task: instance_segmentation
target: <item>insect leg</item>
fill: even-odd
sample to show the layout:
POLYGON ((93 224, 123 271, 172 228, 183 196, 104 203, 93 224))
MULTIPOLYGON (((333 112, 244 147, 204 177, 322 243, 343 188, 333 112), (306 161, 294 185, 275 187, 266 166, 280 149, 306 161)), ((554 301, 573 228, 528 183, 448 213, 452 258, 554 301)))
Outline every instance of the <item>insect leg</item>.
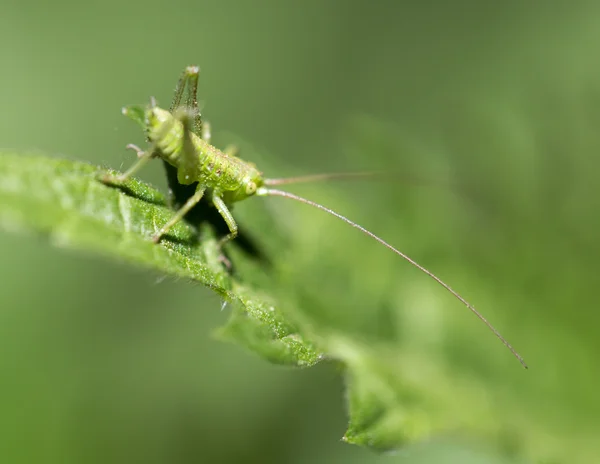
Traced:
POLYGON ((199 67, 191 67, 190 73, 191 72, 188 83, 188 92, 186 104, 186 107, 194 112, 194 132, 201 137, 204 133, 203 127, 203 123, 197 99, 197 92, 199 67))
POLYGON ((199 71, 197 67, 191 66, 186 67, 181 75, 179 80, 175 89, 175 93, 170 107, 169 112, 173 113, 176 109, 180 107, 180 103, 185 89, 191 75, 198 74, 199 71))
POLYGON ((154 157, 155 146, 154 148, 153 144, 146 152, 142 151, 137 147, 128 145, 127 148, 134 149, 138 155, 138 159, 126 172, 116 176, 111 175, 107 174, 102 178, 103 182, 108 183, 122 183, 130 177, 141 168, 150 160, 154 157))
POLYGON ((126 149, 129 149, 135 151, 138 158, 142 158, 144 156, 145 152, 135 144, 128 144, 127 146, 126 144, 126 149))
POLYGON ((177 109, 181 107, 181 101, 184 91, 187 85, 187 94, 185 104, 185 108, 192 111, 194 114, 193 132, 202 137, 203 131, 203 124, 201 115, 199 110, 197 98, 197 91, 199 71, 199 67, 195 66, 189 66, 184 69, 176 87, 174 96, 169 111, 173 114, 177 109))
POLYGON ((225 221, 231 233, 222 238, 219 243, 219 246, 223 246, 227 242, 235 238, 238 234, 238 227, 236 222, 220 195, 218 191, 213 191, 212 200, 213 203, 216 208, 225 221))
POLYGON ((180 221, 181 221, 186 214, 191 209, 200 201, 206 190, 206 186, 199 184, 194 195, 189 198, 186 202, 171 218, 152 238, 155 243, 158 243, 163 235, 165 235, 170 229, 172 227, 180 221))

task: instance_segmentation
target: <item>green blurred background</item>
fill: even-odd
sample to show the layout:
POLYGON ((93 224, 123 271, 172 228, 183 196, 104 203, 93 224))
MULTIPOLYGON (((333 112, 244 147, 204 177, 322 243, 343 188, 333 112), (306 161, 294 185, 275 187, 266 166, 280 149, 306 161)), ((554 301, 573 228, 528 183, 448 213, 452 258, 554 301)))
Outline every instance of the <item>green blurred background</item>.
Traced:
MULTIPOLYGON (((317 323, 339 327, 370 340, 388 340, 399 352, 422 359, 413 369, 440 368, 450 381, 471 382, 507 409, 498 422, 515 422, 515 437, 506 437, 509 449, 525 429, 528 447, 551 459, 572 455, 572 462, 595 462, 599 456, 599 414, 598 264, 600 111, 600 6, 592 2, 487 2, 244 1, 16 2, 4 0, 0 17, 0 148, 35 151, 117 167, 130 165, 125 143, 144 141, 137 127, 119 114, 123 104, 146 102, 151 94, 166 107, 182 67, 192 63, 201 65, 200 93, 218 145, 228 130, 255 148, 243 155, 258 162, 270 177, 342 170, 383 169, 430 181, 424 188, 401 182, 364 182, 305 185, 294 190, 340 211, 387 239, 437 273, 481 309, 533 367, 526 372, 468 311, 409 266, 356 232, 317 211, 278 199, 257 199, 238 205, 234 213, 252 236, 264 244, 285 242, 287 249, 273 258, 290 262, 285 292, 297 291, 306 311, 317 323), (277 227, 269 232, 252 224, 258 210, 269 213, 277 227)), ((41 240, 1 233, 0 238, 0 453, 3 462, 314 462, 493 463, 518 461, 464 439, 441 437, 384 456, 340 442, 346 426, 343 378, 336 366, 327 363, 305 371, 273 366, 239 347, 214 340, 210 333, 228 319, 218 297, 202 287, 99 258, 56 249, 41 240)), ((155 163, 141 177, 165 189, 161 164, 155 163)), ((467 411, 471 402, 457 397, 467 411)))

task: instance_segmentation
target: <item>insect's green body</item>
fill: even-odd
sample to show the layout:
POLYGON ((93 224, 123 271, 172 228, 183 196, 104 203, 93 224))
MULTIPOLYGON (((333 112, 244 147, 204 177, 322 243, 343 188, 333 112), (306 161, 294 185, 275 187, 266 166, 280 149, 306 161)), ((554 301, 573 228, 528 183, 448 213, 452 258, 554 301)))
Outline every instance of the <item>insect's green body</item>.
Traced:
POLYGON ((104 182, 123 182, 154 157, 160 157, 177 170, 178 183, 185 185, 197 183, 195 192, 161 229, 152 238, 156 243, 206 195, 228 225, 230 234, 220 241, 220 245, 237 236, 238 227, 228 208, 234 203, 255 195, 262 196, 281 196, 296 200, 322 210, 338 218, 377 241, 435 280, 479 317, 512 352, 526 368, 527 367, 518 353, 472 305, 435 275, 412 259, 366 229, 343 216, 321 205, 288 192, 269 188, 269 186, 346 176, 342 174, 308 176, 285 179, 265 179, 253 163, 247 162, 237 157, 234 149, 219 150, 210 144, 207 126, 200 117, 196 95, 199 69, 194 66, 186 67, 176 88, 174 100, 169 111, 159 108, 153 100, 148 107, 130 106, 123 109, 123 113, 140 124, 146 132, 151 145, 145 152, 134 145, 130 145, 138 154, 139 159, 128 171, 116 177, 108 175, 104 177, 104 182), (187 86, 187 95, 185 106, 180 105, 183 93, 187 86))
POLYGON ((203 197, 207 197, 223 218, 231 233, 221 240, 221 244, 236 237, 238 232, 238 226, 229 209, 232 203, 243 200, 256 194, 265 182, 261 173, 254 164, 243 160, 234 155, 235 149, 221 151, 209 143, 209 133, 205 128, 197 110, 196 91, 198 67, 187 67, 176 89, 176 94, 171 111, 159 108, 153 99, 148 107, 132 106, 123 108, 123 113, 140 124, 145 131, 151 144, 150 148, 144 151, 133 145, 128 146, 138 153, 139 160, 126 172, 116 178, 105 179, 112 182, 121 182, 128 178, 153 157, 159 157, 176 169, 178 183, 185 185, 197 184, 196 191, 167 223, 152 237, 156 243, 199 202, 203 197), (187 106, 182 108, 178 105, 186 85, 188 89, 187 106))
POLYGON ((150 141, 156 145, 155 154, 177 168, 178 180, 181 184, 188 185, 196 182, 207 188, 207 195, 219 195, 228 204, 245 199, 255 194, 257 189, 263 185, 264 181, 261 173, 254 164, 222 151, 211 145, 191 131, 186 131, 184 122, 165 110, 154 106, 146 108, 145 117, 146 128, 150 141), (185 140, 189 137, 191 153, 185 152, 188 148, 185 140))

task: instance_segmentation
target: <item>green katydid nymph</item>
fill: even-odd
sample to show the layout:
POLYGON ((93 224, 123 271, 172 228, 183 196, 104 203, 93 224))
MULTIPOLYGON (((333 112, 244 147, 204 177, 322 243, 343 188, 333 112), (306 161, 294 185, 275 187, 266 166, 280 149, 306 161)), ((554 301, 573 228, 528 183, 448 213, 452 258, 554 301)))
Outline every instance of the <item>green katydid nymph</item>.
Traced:
POLYGON ((232 204, 254 196, 280 196, 310 205, 340 219, 380 243, 423 272, 442 286, 484 322, 523 365, 527 367, 523 359, 501 335, 470 303, 434 274, 376 235, 349 219, 322 205, 288 192, 272 188, 277 185, 314 181, 333 178, 361 176, 365 173, 323 174, 281 179, 266 179, 255 165, 236 156, 238 151, 232 147, 220 150, 210 144, 210 130, 198 111, 197 90, 199 67, 189 66, 184 71, 178 83, 170 110, 159 108, 153 98, 148 106, 128 106, 123 109, 123 113, 141 125, 145 131, 150 145, 145 151, 133 145, 127 146, 137 152, 138 160, 125 172, 119 176, 106 175, 103 179, 104 183, 121 184, 154 157, 160 158, 176 170, 178 182, 183 185, 197 184, 194 192, 171 218, 151 238, 156 243, 204 197, 208 198, 227 224, 230 233, 219 241, 219 247, 238 235, 238 226, 229 208, 232 204), (187 92, 185 105, 180 105, 186 86, 187 92))

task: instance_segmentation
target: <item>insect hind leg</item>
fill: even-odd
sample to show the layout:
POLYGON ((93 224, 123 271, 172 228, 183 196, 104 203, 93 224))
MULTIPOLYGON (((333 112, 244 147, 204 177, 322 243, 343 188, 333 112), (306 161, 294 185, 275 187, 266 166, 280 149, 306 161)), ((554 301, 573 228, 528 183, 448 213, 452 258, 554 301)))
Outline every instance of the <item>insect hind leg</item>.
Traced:
POLYGON ((169 111, 173 114, 182 106, 181 102, 184 92, 187 86, 187 93, 185 103, 185 108, 194 112, 193 132, 200 137, 204 132, 203 123, 198 104, 197 97, 197 91, 199 72, 200 71, 198 66, 189 66, 184 69, 176 87, 175 92, 169 111))

